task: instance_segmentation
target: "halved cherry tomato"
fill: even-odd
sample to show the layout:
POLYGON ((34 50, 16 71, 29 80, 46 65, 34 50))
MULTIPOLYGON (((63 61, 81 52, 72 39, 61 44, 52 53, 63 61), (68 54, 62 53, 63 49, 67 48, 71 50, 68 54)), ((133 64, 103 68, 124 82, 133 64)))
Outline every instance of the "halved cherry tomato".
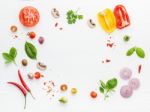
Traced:
POLYGON ((66 91, 68 88, 69 87, 65 84, 62 84, 60 87, 61 92, 62 91, 66 91))
POLYGON ((90 94, 90 95, 92 98, 96 98, 97 97, 97 93, 94 91, 93 90, 90 94))
POLYGON ((116 20, 118 30, 119 29, 121 29, 130 25, 130 19, 128 13, 126 9, 123 5, 117 5, 114 9, 114 13, 116 20))
POLYGON ((21 9, 19 16, 19 19, 22 24, 27 27, 32 27, 36 25, 39 21, 40 17, 40 15, 37 9, 31 6, 26 6, 28 7, 23 7, 25 8, 21 9))

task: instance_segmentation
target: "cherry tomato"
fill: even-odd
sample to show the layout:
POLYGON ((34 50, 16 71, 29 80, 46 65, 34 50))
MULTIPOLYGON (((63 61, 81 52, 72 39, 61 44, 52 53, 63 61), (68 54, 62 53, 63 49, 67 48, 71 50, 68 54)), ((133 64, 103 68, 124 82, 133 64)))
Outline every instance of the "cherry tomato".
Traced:
POLYGON ((34 39, 36 36, 37 35, 33 32, 29 32, 28 34, 31 39, 34 39))
POLYGON ((66 91, 68 88, 69 87, 65 84, 62 84, 60 87, 61 92, 62 91, 66 91))
POLYGON ((40 17, 40 15, 37 9, 31 6, 26 6, 28 7, 24 7, 23 10, 22 8, 19 15, 19 19, 21 23, 22 24, 27 27, 32 27, 36 25, 39 21, 40 17))
POLYGON ((41 79, 39 78, 43 77, 43 74, 42 76, 40 72, 35 72, 34 77, 37 79, 41 79))
POLYGON ((92 98, 96 98, 97 97, 97 93, 94 91, 93 90, 90 94, 90 95, 92 98))

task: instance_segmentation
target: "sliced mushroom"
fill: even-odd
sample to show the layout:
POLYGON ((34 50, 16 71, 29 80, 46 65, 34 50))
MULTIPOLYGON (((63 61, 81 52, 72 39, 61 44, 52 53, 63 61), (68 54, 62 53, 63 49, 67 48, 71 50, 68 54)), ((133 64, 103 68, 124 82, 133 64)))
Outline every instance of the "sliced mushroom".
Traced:
POLYGON ((47 68, 47 67, 44 63, 38 62, 37 64, 37 68, 40 70, 46 70, 47 68))
POLYGON ((59 18, 60 16, 59 11, 55 8, 54 7, 51 11, 52 16, 55 18, 59 18))
POLYGON ((91 20, 93 19, 90 19, 87 21, 87 25, 91 28, 95 28, 96 26, 96 24, 91 20))

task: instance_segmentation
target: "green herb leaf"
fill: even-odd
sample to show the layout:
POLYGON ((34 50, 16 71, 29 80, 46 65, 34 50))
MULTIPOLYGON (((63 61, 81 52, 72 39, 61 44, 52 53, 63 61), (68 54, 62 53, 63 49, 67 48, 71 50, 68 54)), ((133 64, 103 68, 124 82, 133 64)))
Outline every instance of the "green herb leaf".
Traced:
POLYGON ((106 88, 106 84, 101 80, 100 79, 101 86, 104 88, 106 88))
POLYGON ((9 63, 13 61, 13 58, 7 53, 3 53, 2 55, 4 59, 5 59, 7 63, 9 63))
POLYGON ((100 87, 99 89, 101 93, 104 93, 104 88, 100 87))
POLYGON ((13 59, 16 58, 17 54, 17 52, 16 48, 12 47, 9 52, 9 54, 13 59))
POLYGON ((136 48, 137 47, 133 47, 129 49, 126 54, 127 56, 131 56, 134 52, 136 48))
POLYGON ((109 88, 107 89, 111 89, 110 90, 115 88, 117 85, 117 79, 115 78, 112 79, 107 81, 106 86, 109 88))
POLYGON ((25 51, 28 57, 32 59, 36 59, 37 57, 37 51, 36 47, 32 44, 28 42, 26 42, 25 45, 25 51))
POLYGON ((138 48, 137 46, 136 50, 136 54, 141 58, 145 58, 145 53, 143 49, 142 48, 138 48))

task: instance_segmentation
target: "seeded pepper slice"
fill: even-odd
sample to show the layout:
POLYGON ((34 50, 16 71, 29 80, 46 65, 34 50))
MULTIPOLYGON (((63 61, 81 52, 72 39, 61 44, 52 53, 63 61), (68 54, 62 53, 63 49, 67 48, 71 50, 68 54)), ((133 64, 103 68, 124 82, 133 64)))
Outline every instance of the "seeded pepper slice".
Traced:
POLYGON ((117 27, 118 29, 122 29, 130 25, 130 19, 127 11, 125 7, 126 6, 121 5, 117 5, 114 9, 114 13, 116 20, 117 27))
POLYGON ((115 17, 112 11, 113 10, 111 10, 108 8, 105 9, 101 12, 98 13, 98 21, 100 25, 102 28, 103 30, 104 28, 104 31, 108 33, 112 33, 116 28, 116 22, 115 17))

